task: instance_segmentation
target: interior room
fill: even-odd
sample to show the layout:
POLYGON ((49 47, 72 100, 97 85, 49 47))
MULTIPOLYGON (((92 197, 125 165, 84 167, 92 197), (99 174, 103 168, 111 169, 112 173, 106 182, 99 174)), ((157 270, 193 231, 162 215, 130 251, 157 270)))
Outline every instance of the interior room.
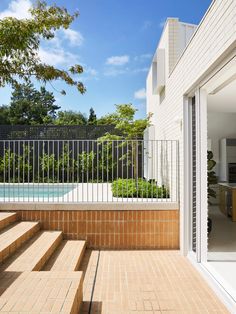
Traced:
POLYGON ((208 94, 207 102, 208 110, 208 152, 212 152, 212 154, 208 153, 208 182, 213 182, 208 188, 208 261, 216 272, 222 275, 222 277, 232 288, 232 294, 236 296, 236 275, 235 271, 236 263, 236 96, 236 79, 232 79, 213 92, 208 94), (209 189, 213 189, 213 194, 209 189))

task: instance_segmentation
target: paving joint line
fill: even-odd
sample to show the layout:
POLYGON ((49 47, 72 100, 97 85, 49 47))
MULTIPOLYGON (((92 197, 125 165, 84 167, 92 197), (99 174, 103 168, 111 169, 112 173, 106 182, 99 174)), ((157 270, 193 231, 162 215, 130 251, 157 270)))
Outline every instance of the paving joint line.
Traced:
POLYGON ((91 294, 90 302, 89 307, 88 314, 91 314, 93 299, 94 293, 96 282, 98 269, 100 258, 100 249, 98 252, 98 256, 97 260, 95 273, 93 283, 91 294))

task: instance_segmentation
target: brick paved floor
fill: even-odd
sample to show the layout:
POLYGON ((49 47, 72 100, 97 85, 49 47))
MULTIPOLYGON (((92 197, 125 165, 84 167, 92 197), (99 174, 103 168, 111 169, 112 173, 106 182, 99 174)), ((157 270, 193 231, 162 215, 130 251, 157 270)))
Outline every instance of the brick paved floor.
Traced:
POLYGON ((176 251, 101 251, 99 256, 99 251, 87 251, 81 268, 86 271, 83 289, 84 289, 83 304, 81 314, 89 313, 89 309, 91 305, 91 313, 116 314, 128 313, 132 314, 139 313, 162 313, 166 314, 183 313, 189 314, 192 313, 229 313, 225 307, 220 301, 201 276, 186 258, 182 256, 176 251), (96 280, 93 293, 92 303, 90 303, 98 258, 99 258, 96 280))

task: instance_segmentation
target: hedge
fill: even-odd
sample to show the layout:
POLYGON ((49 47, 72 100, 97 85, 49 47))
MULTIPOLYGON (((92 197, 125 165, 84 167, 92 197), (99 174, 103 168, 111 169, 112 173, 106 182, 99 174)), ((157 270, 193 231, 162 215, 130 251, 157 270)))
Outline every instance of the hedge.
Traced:
POLYGON ((162 186, 158 186, 156 182, 154 180, 150 181, 144 180, 146 179, 141 179, 139 178, 138 180, 132 179, 118 179, 112 182, 112 192, 114 197, 121 197, 130 198, 134 197, 139 198, 169 198, 169 192, 167 188, 163 185, 162 186))

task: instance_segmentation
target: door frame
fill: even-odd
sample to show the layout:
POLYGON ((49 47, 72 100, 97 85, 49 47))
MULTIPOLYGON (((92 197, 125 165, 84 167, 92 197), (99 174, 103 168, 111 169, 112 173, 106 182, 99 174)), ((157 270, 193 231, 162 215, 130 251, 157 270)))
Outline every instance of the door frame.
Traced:
POLYGON ((199 234, 200 240, 199 238, 198 250, 199 258, 198 262, 202 263, 207 262, 208 233, 207 232, 208 208, 207 178, 207 150, 208 146, 207 139, 207 93, 205 89, 201 87, 202 88, 198 88, 195 94, 196 100, 196 129, 197 137, 196 135, 197 159, 197 166, 196 164, 197 172, 196 176, 197 186, 197 227, 199 234))
POLYGON ((191 254, 198 263, 207 261, 207 219, 208 215, 207 210, 208 206, 207 197, 207 96, 206 91, 202 88, 198 87, 192 94, 185 97, 184 100, 184 212, 185 238, 183 248, 184 255, 191 254), (195 96, 196 120, 196 199, 196 254, 192 249, 192 142, 191 137, 192 131, 191 104, 193 96, 195 96))
POLYGON ((223 80, 230 78, 235 74, 236 68, 236 55, 234 50, 233 53, 226 59, 220 63, 214 72, 209 73, 208 77, 203 81, 184 97, 183 107, 184 119, 184 163, 183 167, 184 175, 184 208, 183 219, 184 223, 183 242, 183 247, 182 251, 184 255, 193 254, 191 243, 191 191, 190 187, 192 186, 191 169, 191 164, 192 150, 190 138, 191 132, 191 121, 190 110, 191 98, 195 95, 196 115, 196 144, 197 162, 196 166, 197 200, 197 251, 195 255, 197 262, 206 263, 207 261, 207 251, 208 241, 207 226, 208 210, 207 187, 207 93, 223 85, 223 80))
POLYGON ((221 71, 228 70, 229 72, 228 76, 230 77, 230 71, 232 75, 233 66, 236 70, 236 48, 223 58, 215 68, 206 75, 204 79, 194 85, 186 92, 183 103, 183 117, 184 121, 183 126, 183 154, 184 158, 183 167, 184 192, 183 199, 183 221, 182 250, 183 254, 187 256, 192 263, 202 274, 212 288, 232 313, 236 313, 236 302, 234 297, 234 293, 225 280, 216 271, 207 260, 207 244, 208 240, 207 231, 207 225, 208 211, 203 209, 207 204, 207 156, 203 155, 207 153, 207 93, 217 88, 217 84, 223 84, 219 81, 213 85, 211 79, 214 78, 218 79, 221 71), (191 196, 191 178, 190 174, 191 170, 190 166, 191 158, 191 148, 189 140, 191 129, 191 122, 189 114, 190 104, 190 100, 195 94, 198 105, 197 115, 198 119, 198 139, 197 143, 198 151, 198 185, 198 204, 198 210, 200 221, 197 240, 200 245, 200 254, 192 252, 191 243, 191 196), (202 143, 198 142, 203 139, 202 143), (203 199, 199 199, 200 195, 203 199))

